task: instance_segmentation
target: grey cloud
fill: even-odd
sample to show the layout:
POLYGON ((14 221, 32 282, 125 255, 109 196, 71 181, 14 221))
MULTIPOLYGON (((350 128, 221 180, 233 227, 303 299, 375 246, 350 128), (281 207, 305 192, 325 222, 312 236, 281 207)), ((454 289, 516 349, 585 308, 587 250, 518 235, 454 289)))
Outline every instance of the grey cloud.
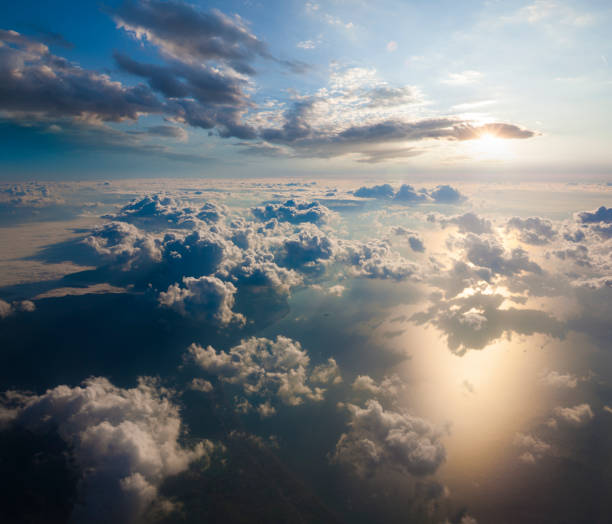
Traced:
POLYGON ((205 12, 192 5, 181 1, 141 0, 131 0, 123 3, 112 13, 119 26, 134 33, 140 38, 158 46, 163 54, 174 59, 188 63, 218 61, 228 64, 241 73, 253 74, 254 70, 250 64, 256 57, 271 58, 266 45, 251 33, 239 17, 229 17, 217 10, 205 12))
POLYGON ((542 273, 542 269, 535 263, 530 260, 526 251, 520 248, 511 249, 510 253, 506 253, 502 246, 498 245, 495 241, 480 237, 470 233, 463 242, 466 251, 465 256, 471 263, 477 266, 490 269, 494 274, 498 274, 506 276, 511 276, 523 272, 542 273))
POLYGON ((416 232, 408 230, 402 226, 392 226, 391 231, 397 236, 402 236, 407 238, 410 246, 413 251, 421 253, 425 251, 425 247, 421 238, 416 232))
POLYGON ((0 49, 0 73, 4 79, 0 86, 0 110, 10 113, 38 114, 46 118, 71 117, 95 118, 100 120, 117 122, 126 119, 137 120, 140 113, 153 114, 164 112, 164 106, 148 87, 140 84, 135 86, 125 86, 118 82, 111 81, 108 76, 84 69, 72 64, 63 58, 51 54, 46 46, 31 40, 13 31, 0 31, 0 41, 4 44, 0 49))
POLYGON ((479 235, 493 232, 491 221, 485 218, 480 217, 471 211, 464 214, 446 217, 442 215, 433 213, 427 215, 427 220, 430 222, 438 222, 442 227, 446 227, 451 224, 457 226, 460 232, 465 233, 472 233, 479 235))
POLYGON ((548 243, 556 237, 557 233, 551 221, 537 217, 531 217, 524 219, 518 217, 514 217, 507 221, 506 229, 518 231, 520 240, 527 244, 536 245, 543 245, 548 243))

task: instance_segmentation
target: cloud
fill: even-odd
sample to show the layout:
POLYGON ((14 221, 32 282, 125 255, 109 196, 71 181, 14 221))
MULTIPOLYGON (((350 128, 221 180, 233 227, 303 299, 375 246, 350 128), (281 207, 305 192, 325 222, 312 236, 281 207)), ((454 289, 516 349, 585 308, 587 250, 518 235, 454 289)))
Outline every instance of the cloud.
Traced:
POLYGON ((357 189, 354 193, 355 196, 362 198, 369 198, 390 199, 394 196, 395 192, 392 186, 388 184, 383 184, 370 187, 363 186, 357 189))
POLYGON ((115 214, 106 216, 110 219, 131 222, 156 222, 161 225, 193 228, 198 220, 214 223, 220 221, 227 213, 227 209, 214 202, 207 202, 198 208, 187 207, 182 203, 170 197, 159 194, 151 194, 139 199, 135 199, 123 207, 115 214))
POLYGON ((553 413, 557 420, 561 421, 573 426, 580 426, 584 425, 594 418, 594 414, 589 404, 584 403, 573 407, 558 407, 554 409, 553 413))
POLYGON ((446 335, 448 347, 454 353, 461 356, 469 349, 482 349, 499 339, 505 334, 509 336, 512 332, 527 335, 541 333, 557 338, 563 338, 567 329, 566 325, 543 311, 530 309, 502 308, 504 297, 500 295, 485 295, 481 293, 476 293, 470 296, 440 301, 434 304, 426 311, 415 313, 410 319, 417 324, 432 324, 446 335))
POLYGON ((333 212, 323 205, 318 202, 310 202, 294 200, 288 200, 283 203, 270 203, 263 206, 255 207, 251 209, 254 216, 260 220, 266 220, 275 219, 281 221, 289 222, 293 224, 297 224, 305 222, 320 223, 328 222, 333 216, 333 212))
POLYGON ((54 185, 48 184, 42 184, 34 182, 29 183, 9 184, 0 185, 0 205, 20 207, 31 207, 38 208, 63 204, 66 203, 64 199, 59 193, 54 185))
POLYGON ((560 373, 555 371, 551 371, 541 377, 542 382, 547 385, 552 387, 559 388, 568 388, 572 389, 576 387, 579 380, 579 378, 574 375, 570 373, 560 373))
POLYGON ((525 463, 533 464, 543 456, 549 454, 552 449, 551 445, 529 434, 518 433, 515 435, 514 444, 521 449, 522 453, 518 459, 525 463))
POLYGON ((413 251, 423 253, 425 249, 423 242, 419 234, 413 231, 409 230, 402 226, 391 226, 391 232, 396 236, 400 236, 408 239, 408 243, 413 251))
POLYGON ((158 301, 160 305, 171 308, 184 315, 190 315, 223 325, 235 322, 240 325, 245 322, 244 316, 233 312, 234 298, 236 287, 230 282, 224 282, 215 277, 204 276, 197 278, 184 276, 182 280, 183 288, 177 283, 170 286, 166 291, 159 294, 158 301))
POLYGON ((370 278, 400 280, 412 277, 418 279, 418 269, 416 265, 405 259, 391 249, 387 242, 374 240, 363 243, 359 242, 347 242, 344 246, 344 252, 339 256, 338 260, 348 264, 352 267, 353 274, 370 278))
POLYGON ((358 375, 352 385, 353 390, 364 393, 383 399, 390 399, 395 400, 405 385, 398 375, 394 374, 389 376, 385 376, 379 384, 368 375, 358 375))
POLYGON ((440 440, 441 434, 427 421, 404 412, 388 410, 384 410, 380 403, 375 400, 368 400, 364 408, 351 404, 345 405, 350 414, 349 431, 342 434, 331 457, 332 462, 348 464, 361 476, 373 475, 376 470, 383 468, 395 469, 407 474, 418 476, 433 474, 445 459, 445 450, 440 440))
POLYGON ((13 115, 24 114, 35 114, 42 118, 67 117, 117 122, 127 119, 137 120, 140 113, 157 114, 164 112, 164 106, 147 87, 141 84, 134 86, 127 86, 112 80, 106 75, 87 70, 72 64, 63 58, 51 54, 46 46, 16 32, 1 30, 0 35, 0 69, 3 79, 0 89, 0 110, 13 115))
POLYGON ((498 275, 510 276, 526 272, 538 274, 543 272, 540 266, 530 260, 526 251, 520 248, 514 248, 508 253, 504 249, 496 240, 484 238, 473 234, 468 234, 463 241, 463 245, 465 249, 465 256, 467 260, 476 266, 489 269, 493 275, 498 275))
POLYGON ((612 208, 608 208, 602 206, 593 212, 582 212, 577 215, 579 221, 584 224, 592 224, 594 231, 604 238, 612 238, 612 208))
POLYGON ((183 433, 178 407, 171 401, 169 392, 150 379, 142 379, 136 388, 124 389, 113 386, 105 377, 89 378, 82 385, 73 388, 63 385, 48 390, 42 395, 9 393, 11 404, 12 425, 36 432, 56 431, 70 448, 70 453, 81 474, 79 485, 79 498, 72 515, 74 521, 127 523, 136 521, 157 496, 157 489, 165 478, 182 472, 195 460, 207 459, 215 446, 209 441, 202 441, 190 448, 179 443, 183 433))
POLYGON ((478 81, 482 78, 483 74, 481 72, 473 70, 468 70, 458 73, 449 73, 447 77, 441 82, 451 85, 465 85, 474 83, 478 81))
POLYGON ((465 201, 466 197, 461 194, 457 189, 449 185, 440 185, 430 190, 423 188, 417 191, 414 187, 408 184, 401 185, 397 192, 388 184, 369 187, 365 186, 361 187, 354 192, 354 196, 365 198, 392 199, 397 202, 409 203, 413 204, 425 202, 433 202, 443 204, 456 204, 465 201))
POLYGON ((321 384, 338 384, 341 380, 338 368, 333 359, 312 369, 310 363, 310 358, 299 342, 280 335, 274 340, 252 337, 231 348, 228 352, 218 351, 210 346, 204 348, 194 343, 189 347, 186 360, 195 362, 200 368, 224 383, 237 386, 251 401, 244 399, 241 403, 238 397, 236 407, 246 411, 252 410, 252 402, 258 402, 256 407, 262 414, 269 415, 273 413, 271 406, 278 401, 288 406, 297 406, 307 401, 322 401, 326 390, 310 384, 310 382, 321 384))
POLYGON ((522 242, 532 245, 541 245, 548 244, 557 234, 552 224, 549 220, 543 219, 539 217, 532 217, 525 219, 518 217, 513 217, 506 223, 506 229, 510 231, 513 230, 519 232, 519 237, 522 242))
POLYGON ((456 225, 461 233, 472 233, 479 235, 489 233, 493 233, 491 221, 485 218, 479 216, 472 212, 468 212, 461 215, 456 215, 447 217, 441 214, 431 213, 427 215, 427 220, 430 222, 438 222, 442 227, 446 227, 450 225, 456 225))
POLYGON ((0 320, 8 317, 18 312, 33 312, 36 308, 35 303, 29 300, 18 301, 14 301, 10 303, 0 299, 0 320))

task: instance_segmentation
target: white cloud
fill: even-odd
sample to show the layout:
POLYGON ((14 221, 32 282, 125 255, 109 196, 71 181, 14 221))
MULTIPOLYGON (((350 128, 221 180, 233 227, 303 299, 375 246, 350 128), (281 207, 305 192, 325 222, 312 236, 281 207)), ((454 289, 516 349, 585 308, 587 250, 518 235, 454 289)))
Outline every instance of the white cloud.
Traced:
POLYGON ((11 423, 35 432, 55 430, 68 445, 82 476, 79 486, 81 496, 73 514, 74 521, 84 522, 109 522, 126 523, 136 521, 156 497, 158 487, 166 477, 182 472, 195 460, 207 458, 215 447, 210 441, 201 441, 191 448, 182 446, 179 442, 182 433, 181 420, 177 406, 172 403, 168 392, 149 379, 142 379, 137 387, 130 389, 115 388, 106 378, 90 378, 78 387, 58 386, 41 395, 12 395, 11 423))
POLYGON ((375 400, 368 400, 364 408, 351 404, 345 405, 350 414, 349 431, 341 435, 331 458, 333 462, 345 463, 353 467, 360 476, 371 475, 379 468, 390 468, 418 476, 434 473, 445 459, 445 450, 440 440, 440 434, 429 422, 404 412, 386 410, 375 400))

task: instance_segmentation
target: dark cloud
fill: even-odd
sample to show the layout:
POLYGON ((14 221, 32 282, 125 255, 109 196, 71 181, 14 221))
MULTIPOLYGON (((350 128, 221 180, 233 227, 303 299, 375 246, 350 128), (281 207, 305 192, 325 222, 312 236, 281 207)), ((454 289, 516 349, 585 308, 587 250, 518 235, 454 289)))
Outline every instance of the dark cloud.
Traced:
POLYGON ((84 69, 72 64, 63 58, 51 54, 46 46, 13 31, 0 31, 0 41, 4 44, 0 48, 0 72, 3 78, 0 88, 0 110, 11 113, 35 114, 45 118, 72 117, 89 118, 116 122, 126 119, 136 120, 141 113, 151 114, 162 113, 164 109, 163 105, 155 96, 149 88, 141 84, 129 87, 110 80, 108 76, 84 69))
POLYGON ((243 74, 254 74, 251 64, 256 57, 271 58, 265 43, 252 34, 239 16, 230 17, 215 9, 205 12, 190 4, 181 1, 141 0, 129 0, 117 7, 112 13, 119 27, 134 33, 137 37, 158 47, 164 56, 187 63, 199 63, 211 61, 224 62, 243 74))

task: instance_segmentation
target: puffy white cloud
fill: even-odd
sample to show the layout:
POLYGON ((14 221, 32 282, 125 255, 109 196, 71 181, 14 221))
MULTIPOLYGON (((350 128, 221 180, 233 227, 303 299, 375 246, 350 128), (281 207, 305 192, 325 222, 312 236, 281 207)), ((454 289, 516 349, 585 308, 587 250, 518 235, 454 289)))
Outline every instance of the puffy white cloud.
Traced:
POLYGON ((126 270, 139 269, 162 260, 162 252, 160 246, 160 240, 154 236, 143 232, 134 225, 122 222, 111 222, 96 228, 84 239, 84 243, 90 246, 105 261, 126 270))
POLYGON ((351 404, 346 405, 350 415, 349 431, 341 436, 331 457, 333 462, 344 463, 354 467, 359 475, 372 475, 378 468, 391 468, 417 476, 433 474, 445 459, 445 450, 440 440, 442 434, 425 420, 400 411, 385 410, 377 400, 368 400, 364 408, 351 404))
MULTIPOLYGON (((325 363, 311 369, 309 356, 298 342, 283 336, 278 336, 275 340, 253 337, 243 341, 226 352, 216 350, 210 346, 204 348, 194 343, 189 347, 186 359, 194 362, 206 372, 217 377, 220 381, 238 386, 248 396, 258 402, 257 409, 262 413, 271 414, 272 403, 279 399, 284 405, 297 406, 306 401, 322 401, 325 390, 319 387, 312 387, 309 383, 336 384, 341 381, 336 362, 332 359, 325 363)), ((244 410, 248 411, 253 403, 245 399, 244 410)))
POLYGON ((227 209, 223 206, 213 202, 207 202, 199 207, 190 207, 172 197, 159 194, 146 195, 140 199, 135 199, 123 207, 115 214, 108 217, 114 220, 140 222, 145 223, 150 222, 164 226, 187 227, 191 228, 195 226, 198 220, 213 223, 220 221, 227 213, 227 209))
POLYGON ((232 322, 245 323, 243 315, 232 312, 236 287, 230 282, 225 282, 215 277, 203 276, 198 278, 190 277, 182 277, 183 288, 177 283, 170 286, 166 291, 159 294, 158 300, 160 305, 174 309, 184 315, 188 314, 221 324, 228 324, 232 322))
POLYGON ((371 278, 402 280, 411 277, 417 278, 418 269, 416 265, 405 259, 391 249, 388 243, 384 241, 374 240, 363 243, 361 242, 346 242, 344 245, 345 253, 339 256, 339 260, 352 266, 355 275, 371 278))
POLYGON ((215 446, 209 441, 202 441, 190 448, 180 444, 182 429, 178 407, 172 403, 168 392, 150 379, 141 379, 137 387, 130 389, 117 388, 104 378, 89 378, 78 387, 58 386, 41 395, 9 393, 11 423, 34 432, 56 431, 67 444, 81 474, 79 485, 80 496, 72 517, 76 522, 113 522, 124 523, 136 521, 157 495, 157 488, 166 477, 182 472, 195 460, 208 458, 215 446))

